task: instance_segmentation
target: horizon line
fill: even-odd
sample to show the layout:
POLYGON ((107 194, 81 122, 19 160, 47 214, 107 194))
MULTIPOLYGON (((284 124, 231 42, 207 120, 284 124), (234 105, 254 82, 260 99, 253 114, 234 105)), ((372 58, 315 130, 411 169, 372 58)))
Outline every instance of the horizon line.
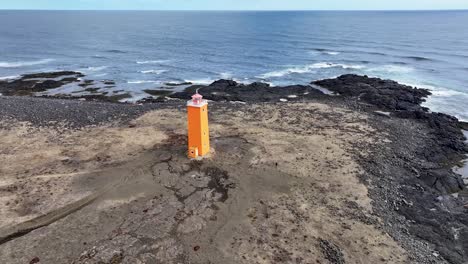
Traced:
POLYGON ((328 11, 329 12, 349 12, 378 11, 382 12, 389 11, 440 11, 468 11, 468 8, 462 9, 224 9, 215 10, 205 9, 6 9, 0 8, 0 11, 144 11, 166 11, 175 12, 179 11, 210 12, 292 12, 290 11, 299 12, 328 11))

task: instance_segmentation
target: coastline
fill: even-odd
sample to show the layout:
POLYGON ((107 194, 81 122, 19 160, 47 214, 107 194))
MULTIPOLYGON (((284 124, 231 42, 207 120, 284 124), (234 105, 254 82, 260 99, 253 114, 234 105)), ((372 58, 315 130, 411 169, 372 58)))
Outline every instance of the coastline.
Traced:
MULTIPOLYGON (((214 138, 219 141, 221 164, 215 165, 229 170, 228 159, 237 160, 246 174, 249 170, 241 157, 231 154, 229 148, 238 145, 240 152, 258 148, 256 156, 258 169, 265 169, 262 164, 280 166, 268 173, 309 174, 313 169, 314 160, 302 160, 296 149, 312 151, 287 135, 292 134, 311 144, 315 143, 313 135, 323 135, 323 140, 343 142, 340 146, 325 145, 322 153, 313 154, 313 159, 327 159, 336 174, 326 186, 313 186, 314 182, 302 182, 293 177, 290 181, 310 184, 313 191, 323 190, 330 201, 339 200, 344 203, 327 202, 299 187, 296 191, 305 196, 312 195, 314 199, 303 202, 311 206, 316 203, 333 213, 322 215, 329 220, 340 222, 340 226, 349 231, 349 220, 369 227, 390 235, 397 244, 388 247, 399 251, 397 258, 386 256, 367 256, 378 262, 402 263, 404 259, 418 263, 464 263, 468 257, 468 230, 467 199, 462 195, 453 195, 464 191, 465 187, 460 176, 452 172, 452 168, 467 156, 468 150, 462 130, 466 125, 447 115, 429 112, 420 105, 430 93, 426 90, 404 86, 392 81, 353 75, 346 75, 312 83, 340 95, 327 95, 311 86, 270 87, 262 83, 244 85, 228 80, 219 80, 208 86, 198 85, 189 87, 184 91, 171 94, 157 94, 158 98, 147 98, 136 104, 118 104, 106 102, 86 102, 78 100, 63 100, 68 96, 60 95, 60 99, 0 96, 0 110, 4 119, 1 127, 7 133, 21 122, 28 122, 29 126, 53 130, 64 121, 70 121, 65 133, 95 126, 104 134, 110 128, 119 130, 114 135, 127 135, 127 129, 140 126, 146 136, 156 126, 163 128, 161 133, 168 135, 169 141, 155 148, 146 145, 136 153, 136 160, 144 160, 147 152, 155 151, 162 155, 183 147, 183 128, 171 127, 171 118, 182 118, 184 102, 197 90, 212 102, 210 107, 215 127, 214 138), (255 124, 264 126, 273 132, 267 136, 276 140, 278 150, 290 152, 284 157, 267 156, 275 153, 275 149, 268 150, 269 144, 254 135, 265 131, 255 129, 255 124), (353 182, 353 174, 340 167, 338 157, 346 159, 347 155, 360 168, 355 175, 363 186, 353 182), (359 194, 354 202, 347 196, 346 183, 358 188, 365 188, 369 194, 359 194), (144 125, 136 122, 146 115, 161 118, 144 125), (340 184, 340 172, 348 182, 332 188, 333 184, 340 184), (336 157, 329 150, 343 154, 336 157), (294 148, 288 151, 287 142, 294 148), (227 127, 239 132, 228 132, 227 127), (177 137, 171 140, 174 130, 177 137), (337 190, 338 194, 332 194, 333 188, 337 190), (243 119, 249 124, 243 126, 243 119)), ((325 230, 309 244, 317 243, 318 255, 329 261, 352 260, 360 255, 331 234, 337 230, 325 230)), ((28 95, 79 80, 79 73, 71 73, 73 79, 37 83, 23 80, 12 85, 0 86, 0 92, 5 95, 20 95, 10 92, 20 87, 21 95, 28 95)), ((7 251, 22 243, 23 249, 28 249, 27 238, 34 240, 41 233, 39 228, 0 245, 0 255, 7 257, 7 251)), ((289 260, 285 251, 294 250, 276 241, 277 235, 263 242, 273 243, 282 254, 276 257, 284 261, 289 260)), ((264 210, 261 204, 249 201, 250 206, 236 208, 253 215, 264 210)), ((190 259, 204 259, 184 247, 187 240, 172 242, 183 249, 181 254, 190 259)), ((77 96, 82 100, 103 101, 119 101, 105 99, 102 94, 93 94, 77 96)), ((313 216, 296 215, 299 230, 312 221, 313 216)), ((97 237, 93 241, 96 247, 107 253, 112 248, 97 237)), ((290 186, 282 181, 282 175, 276 175, 272 180, 279 186, 290 186)), ((225 201, 211 201, 210 205, 223 207, 223 203, 233 203, 229 198, 225 201)), ((219 211, 232 216, 236 213, 220 210, 211 214, 223 218, 219 211)), ((73 223, 73 213, 59 221, 73 223)), ((131 155, 118 159, 118 164, 129 162, 131 155)), ((274 221, 277 225, 285 224, 281 217, 263 222, 274 221)), ((237 249, 243 253, 250 244, 245 242, 237 249)), ((272 187, 266 193, 277 193, 279 187, 272 187)), ((254 256, 247 256, 243 261, 247 262, 255 260, 254 256)), ((292 233, 286 233, 284 239, 293 239, 292 233)), ((301 251, 297 255, 302 258, 310 256, 301 251)), ((95 168, 103 166, 102 161, 96 161, 95 168)), ((3 226, 0 230, 5 234, 10 230, 3 226)), ((360 244, 377 249, 376 244, 360 244)), ((327 172, 314 180, 322 181, 327 172)), ((173 154, 175 160, 181 162, 182 158, 173 154)), ((292 206, 287 197, 284 206, 292 206)), ((124 256, 134 257, 132 253, 124 252, 124 256)), ((111 162, 105 164, 111 168, 116 165, 111 162)), ((239 177, 239 186, 246 188, 239 177)), ((266 202, 267 206, 282 206, 266 202)), ((228 250, 222 254, 232 257, 228 250)), ((232 194, 239 191, 233 186, 232 194)), ((210 251, 208 258, 216 254, 210 251)), ((83 169, 76 163, 78 171, 83 169)), ((242 237, 241 232, 233 235, 242 237)), ((54 229, 47 225, 44 229, 54 229)))

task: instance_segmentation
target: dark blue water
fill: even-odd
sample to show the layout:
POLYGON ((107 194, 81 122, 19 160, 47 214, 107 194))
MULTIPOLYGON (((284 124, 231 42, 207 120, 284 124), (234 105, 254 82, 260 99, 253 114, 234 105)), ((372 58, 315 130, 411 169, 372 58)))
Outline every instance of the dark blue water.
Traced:
POLYGON ((100 11, 0 11, 0 78, 31 72, 59 70, 75 70, 85 72, 91 79, 111 79, 117 81, 118 88, 131 91, 136 98, 144 96, 143 89, 160 87, 165 82, 191 81, 195 83, 207 83, 220 78, 230 78, 243 82, 264 81, 277 85, 307 83, 313 80, 337 76, 346 73, 356 73, 394 79, 406 83, 435 90, 434 95, 427 103, 434 111, 443 111, 468 120, 468 11, 410 12, 214 12, 100 11))

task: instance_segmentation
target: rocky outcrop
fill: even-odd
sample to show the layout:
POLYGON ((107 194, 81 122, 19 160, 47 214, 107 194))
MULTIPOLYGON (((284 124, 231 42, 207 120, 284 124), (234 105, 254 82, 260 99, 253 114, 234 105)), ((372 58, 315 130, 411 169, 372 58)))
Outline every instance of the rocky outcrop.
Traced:
POLYGON ((400 84, 394 81, 349 74, 350 75, 343 75, 337 78, 331 79, 327 79, 313 82, 313 84, 318 85, 338 94, 345 97, 356 97, 360 100, 374 105, 382 110, 399 111, 422 111, 423 109, 420 104, 425 100, 423 99, 431 94, 428 90, 415 88, 405 85, 400 84))
POLYGON ((266 83, 255 82, 247 85, 238 83, 232 80, 218 80, 207 86, 197 85, 189 87, 182 92, 179 92, 171 95, 172 98, 188 99, 198 90, 204 97, 206 99, 214 101, 230 101, 253 102, 270 102, 289 101, 295 101, 316 98, 325 96, 322 92, 310 86, 300 85, 296 85, 281 87, 272 87, 266 83))
POLYGON ((0 92, 2 95, 11 96, 15 95, 22 96, 30 96, 35 94, 33 93, 43 92, 52 89, 58 88, 66 84, 75 82, 79 82, 79 78, 85 76, 79 72, 67 71, 60 71, 58 72, 51 72, 30 74, 26 74, 22 76, 18 79, 11 81, 0 81, 0 92))
POLYGON ((73 71, 57 71, 55 72, 46 72, 40 73, 28 74, 22 75, 22 79, 35 79, 39 78, 48 79, 56 78, 66 76, 84 77, 84 75, 82 73, 73 71))
POLYGON ((463 199, 459 199, 457 194, 465 188, 460 176, 453 172, 452 167, 463 159, 468 150, 462 130, 467 125, 450 116, 440 113, 433 113, 420 105, 430 93, 429 91, 399 84, 393 81, 354 75, 344 75, 337 78, 318 81, 314 83, 340 95, 341 97, 357 101, 363 109, 370 112, 383 111, 389 113, 389 117, 399 121, 385 122, 389 127, 378 125, 389 134, 392 142, 375 150, 373 162, 363 162, 363 166, 367 168, 368 173, 367 177, 375 182, 378 187, 370 188, 370 194, 374 201, 375 208, 383 218, 391 223, 388 227, 389 233, 398 234, 406 232, 433 245, 435 256, 442 256, 451 263, 464 263, 468 257, 468 217, 463 199), (413 135, 403 128, 409 126, 408 121, 414 128, 413 135), (399 141, 408 142, 403 146, 399 141))
MULTIPOLYGON (((356 159, 362 168, 362 180, 366 183, 373 202, 373 212, 385 221, 384 229, 403 245, 409 252, 420 247, 433 258, 452 263, 465 263, 468 258, 468 206, 466 199, 457 195, 465 188, 460 176, 452 171, 452 166, 462 160, 468 149, 461 129, 467 129, 468 125, 451 116, 439 113, 433 113, 420 105, 431 92, 425 90, 399 84, 393 81, 354 75, 344 75, 337 78, 313 82, 312 85, 295 85, 283 87, 272 87, 265 83, 240 84, 232 80, 219 80, 209 85, 195 85, 188 87, 185 91, 172 94, 167 97, 170 92, 150 89, 144 92, 154 96, 142 99, 137 103, 147 103, 143 106, 126 108, 125 114, 146 107, 160 107, 151 103, 160 104, 175 98, 182 99, 176 103, 179 107, 198 90, 207 99, 215 101, 238 101, 250 103, 263 102, 309 101, 327 102, 331 107, 336 106, 367 113, 365 121, 385 140, 365 146, 355 144, 356 159), (327 95, 313 85, 322 86, 337 95, 327 95)), ((0 82, 0 91, 6 95, 27 95, 55 87, 61 83, 74 82, 79 75, 74 76, 48 73, 50 75, 32 75, 8 82, 0 82)), ((75 99, 117 102, 131 95, 111 93, 97 89, 94 81, 82 81, 77 85, 90 94, 86 95, 60 95, 70 99, 75 99)), ((83 106, 76 106, 67 118, 80 120, 90 118, 100 120, 105 118, 100 116, 109 109, 116 108, 116 104, 103 105, 102 111, 82 110, 83 106), (79 111, 84 111, 83 118, 77 118, 79 111)), ((343 260, 343 255, 339 247, 324 238, 319 245, 324 256, 330 261, 339 262, 343 260)), ((49 115, 37 116, 33 110, 27 111, 22 108, 18 111, 18 104, 14 103, 13 109, 30 119, 42 121, 57 113, 56 107, 47 106, 49 115)), ((232 105, 233 109, 241 111, 244 105, 232 105)), ((351 125, 351 121, 336 119, 336 123, 340 122, 351 125)), ((284 111, 283 116, 290 117, 292 112, 284 111)), ((332 118, 324 113, 320 118, 327 119, 332 118)), ((311 124, 308 128, 311 132, 316 124, 311 124)), ((216 190, 217 183, 209 187, 216 190)), ((213 104, 213 109, 221 104, 213 104)), ((416 263, 429 263, 418 261, 412 261, 416 263)), ((104 81, 110 85, 112 81, 104 81)))
MULTIPOLYGON (((431 137, 431 141, 427 142, 428 146, 420 151, 420 155, 430 162, 441 164, 452 164, 454 160, 461 160, 468 151, 464 135, 461 130, 462 124, 454 117, 445 114, 429 112, 427 108, 420 106, 427 96, 431 94, 428 90, 416 88, 409 86, 400 84, 394 81, 349 74, 332 79, 327 79, 313 82, 313 84, 318 85, 338 94, 343 97, 352 98, 366 103, 373 107, 383 111, 389 111, 393 116, 406 119, 413 119, 425 123, 429 129, 431 137)), ((445 168, 437 171, 431 170, 423 172, 421 176, 423 180, 427 185, 435 188, 439 191, 449 193, 459 191, 464 187, 461 178, 452 171, 450 165, 445 168)))

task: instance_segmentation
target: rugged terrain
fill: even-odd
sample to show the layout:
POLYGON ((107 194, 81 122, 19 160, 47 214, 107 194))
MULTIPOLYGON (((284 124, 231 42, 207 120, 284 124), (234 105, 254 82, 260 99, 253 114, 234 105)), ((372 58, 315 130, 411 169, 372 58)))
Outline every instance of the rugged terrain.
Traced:
MULTIPOLYGON (((466 263, 468 259, 468 201, 462 177, 451 170, 468 151, 461 128, 465 125, 450 116, 430 112, 419 105, 430 92, 385 80, 352 75, 345 75, 335 79, 319 81, 305 86, 271 87, 262 83, 246 85, 227 80, 220 80, 208 86, 192 86, 182 92, 146 99, 142 105, 24 97, 0 97, 1 128, 0 133, 0 258, 3 263, 466 263), (199 161, 186 159, 185 102, 197 89, 210 101, 210 128, 213 151, 211 156, 199 161)), ((8 83, 1 86, 4 95, 17 89, 8 83)))

